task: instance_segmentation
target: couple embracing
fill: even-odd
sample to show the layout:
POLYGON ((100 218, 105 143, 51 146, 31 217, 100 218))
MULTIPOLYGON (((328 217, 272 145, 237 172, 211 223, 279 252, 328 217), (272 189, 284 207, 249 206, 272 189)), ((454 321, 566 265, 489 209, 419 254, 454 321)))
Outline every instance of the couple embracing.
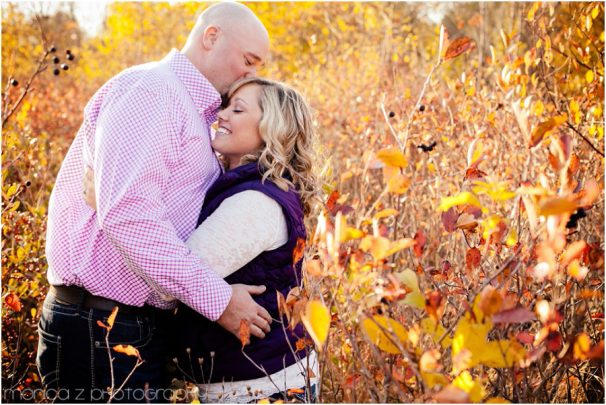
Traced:
POLYGON ((171 357, 185 378, 204 385, 209 401, 249 402, 294 388, 311 388, 306 382, 310 370, 317 375, 317 362, 313 352, 297 351, 295 342, 303 335, 302 329, 289 329, 278 312, 277 291, 285 295, 301 282, 301 263, 293 263, 293 252, 298 240, 307 238, 304 221, 317 188, 311 167, 313 129, 311 111, 298 92, 282 83, 254 77, 268 54, 269 40, 265 27, 247 7, 236 3, 220 3, 207 8, 198 19, 182 51, 172 50, 163 60, 129 68, 108 81, 85 106, 83 123, 60 169, 49 203, 47 250, 49 290, 40 318, 37 363, 46 392, 54 391, 56 401, 108 401, 107 387, 125 382, 137 359, 117 353, 108 356, 108 346, 132 345, 144 361, 128 379, 120 398, 127 402, 166 402, 169 382, 166 359, 171 357), (243 349, 237 334, 243 321, 250 326, 251 342, 243 349), (97 321, 106 322, 115 306, 119 310, 108 339, 97 321), (217 120, 217 129, 211 138, 211 125, 217 120))

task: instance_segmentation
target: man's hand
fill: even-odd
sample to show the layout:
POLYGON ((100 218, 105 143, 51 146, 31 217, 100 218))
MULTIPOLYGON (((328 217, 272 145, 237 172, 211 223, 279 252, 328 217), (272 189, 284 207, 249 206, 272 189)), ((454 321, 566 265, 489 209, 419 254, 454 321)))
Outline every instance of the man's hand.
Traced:
POLYGON ((250 327, 250 331, 252 335, 263 339, 270 330, 271 317, 267 310, 260 306, 251 298, 251 294, 262 294, 265 290, 265 286, 252 286, 240 284, 235 284, 231 286, 232 288, 232 296, 230 302, 221 316, 217 321, 218 324, 239 338, 239 329, 242 320, 248 321, 250 327))

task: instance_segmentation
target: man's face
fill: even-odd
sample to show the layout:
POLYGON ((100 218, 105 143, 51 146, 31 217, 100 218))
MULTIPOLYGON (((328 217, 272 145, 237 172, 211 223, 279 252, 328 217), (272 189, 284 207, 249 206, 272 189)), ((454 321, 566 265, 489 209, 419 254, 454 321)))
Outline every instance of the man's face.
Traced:
POLYGON ((214 50, 215 66, 213 83, 221 94, 226 94, 233 83, 238 80, 250 76, 256 76, 257 70, 264 64, 268 51, 269 45, 265 36, 257 30, 252 30, 248 32, 243 26, 242 29, 233 29, 229 30, 218 29, 218 39, 214 50))

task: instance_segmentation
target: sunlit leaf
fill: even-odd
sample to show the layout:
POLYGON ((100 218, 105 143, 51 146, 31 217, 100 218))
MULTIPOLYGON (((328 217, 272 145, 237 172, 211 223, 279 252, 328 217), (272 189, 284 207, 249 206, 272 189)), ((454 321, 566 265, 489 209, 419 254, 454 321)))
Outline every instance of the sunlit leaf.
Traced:
POLYGON ((303 238, 298 238, 296 244, 296 245, 293 251, 293 264, 297 264, 303 257, 305 248, 305 239, 303 238))
POLYGON ((250 323, 246 320, 241 320, 241 321, 238 334, 240 341, 243 347, 249 344, 250 344, 250 334, 251 336, 250 327, 250 323))
POLYGON ((478 305, 484 314, 488 316, 492 315, 499 311, 503 302, 503 298, 500 292, 490 285, 489 285, 484 288, 480 294, 478 305))
POLYGON ((110 330, 113 326, 119 309, 117 306, 115 306, 112 311, 110 315, 107 320, 107 324, 109 327, 110 330))
POLYGON ((563 123, 567 121, 568 117, 566 114, 565 114, 548 119, 550 120, 542 122, 534 128, 531 134, 529 145, 530 148, 534 147, 540 143, 544 138, 546 134, 553 130, 563 123))
POLYGON ((403 345, 407 338, 407 333, 404 327, 398 322, 386 316, 375 315, 371 318, 367 318, 362 321, 362 328, 368 337, 370 341, 382 350, 389 353, 396 354, 400 353, 400 350, 394 341, 403 346, 403 345))
POLYGON ((482 208, 482 206, 477 198, 473 193, 469 192, 462 192, 455 196, 442 198, 438 209, 442 211, 446 211, 452 207, 460 205, 472 205, 477 207, 482 208))
POLYGON ((20 312, 22 308, 22 305, 18 296, 12 292, 5 296, 5 297, 4 301, 6 305, 16 312, 20 312))
POLYGON ((389 149, 383 149, 377 152, 377 158, 387 165, 393 167, 406 168, 408 164, 407 160, 399 149, 393 148, 389 149))
POLYGON ((331 319, 329 310, 320 300, 312 300, 307 303, 305 311, 300 318, 309 334, 316 344, 317 351, 322 351, 323 347, 328 335, 331 319))
POLYGON ((131 356, 140 358, 140 354, 138 350, 132 346, 130 345, 115 345, 117 346, 113 346, 113 350, 116 352, 124 354, 131 356))
POLYGON ((565 196, 561 197, 557 196, 558 197, 551 197, 542 199, 539 203, 537 213, 542 216, 558 215, 566 213, 570 213, 574 212, 577 208, 577 203, 573 197, 574 196, 565 196))
POLYGON ((446 51, 444 56, 444 60, 452 59, 471 49, 474 45, 473 41, 470 37, 462 36, 464 37, 459 37, 453 40, 449 45, 446 51))
POLYGON ((410 291, 402 301, 400 301, 401 303, 415 307, 421 309, 425 309, 425 297, 421 292, 419 288, 417 276, 412 270, 408 269, 396 274, 396 276, 401 283, 410 291))
POLYGON ((464 371, 455 378, 452 383, 453 386, 462 390, 468 394, 470 401, 475 403, 480 402, 485 395, 485 391, 482 382, 478 379, 473 379, 471 375, 468 371, 464 371))
MULTIPOLYGON (((442 326, 440 322, 436 322, 435 320, 430 317, 426 317, 421 320, 421 330, 426 333, 430 335, 435 343, 436 343, 443 337, 447 330, 442 326)), ((450 346, 452 339, 448 335, 444 337, 441 343, 442 348, 445 349, 450 346)))

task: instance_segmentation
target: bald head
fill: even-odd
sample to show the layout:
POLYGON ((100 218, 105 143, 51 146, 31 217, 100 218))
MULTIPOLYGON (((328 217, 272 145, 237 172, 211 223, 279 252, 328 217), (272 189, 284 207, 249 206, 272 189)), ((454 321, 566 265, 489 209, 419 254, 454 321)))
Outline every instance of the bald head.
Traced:
POLYGON ((182 51, 206 78, 222 93, 226 93, 232 83, 244 77, 256 75, 256 70, 265 62, 269 49, 269 36, 267 30, 259 19, 252 11, 242 4, 231 2, 222 2, 207 8, 199 17, 182 51))

